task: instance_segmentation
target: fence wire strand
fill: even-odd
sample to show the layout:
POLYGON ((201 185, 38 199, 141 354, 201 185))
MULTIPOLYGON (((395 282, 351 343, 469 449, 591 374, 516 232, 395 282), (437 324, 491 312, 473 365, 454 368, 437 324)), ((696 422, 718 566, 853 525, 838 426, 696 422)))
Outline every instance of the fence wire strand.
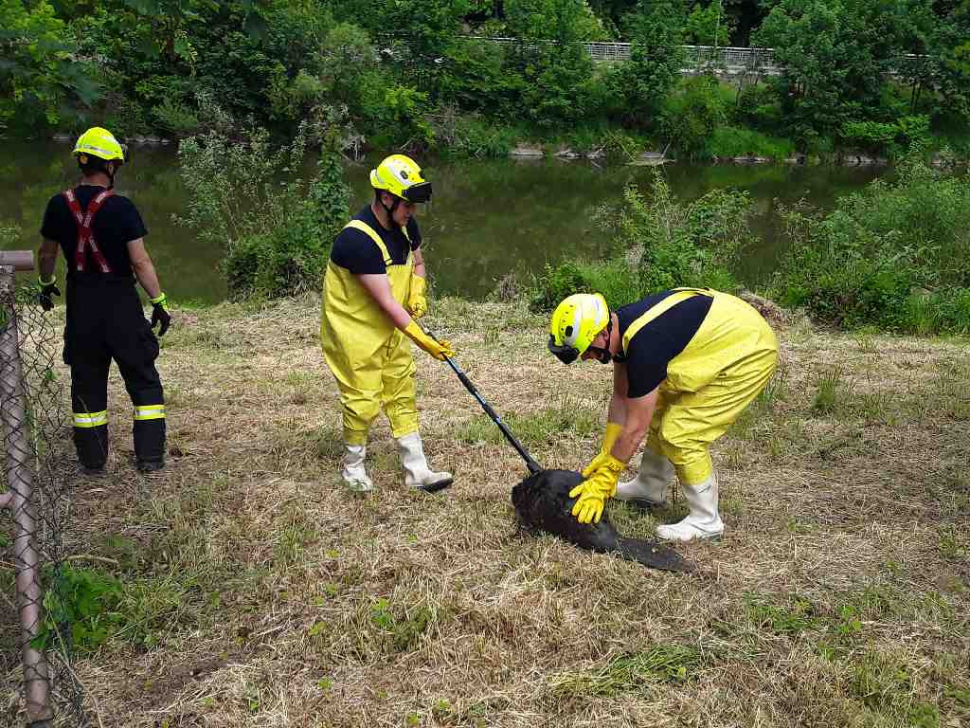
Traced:
POLYGON ((10 507, 0 513, 0 543, 4 555, 0 567, 0 641, 5 645, 0 656, 0 679, 10 699, 0 706, 0 725, 66 726, 84 728, 92 725, 85 714, 83 690, 76 676, 71 649, 72 625, 62 609, 46 614, 44 606, 69 601, 61 575, 68 563, 78 530, 72 525, 71 502, 73 459, 70 453, 71 430, 64 407, 64 379, 56 365, 63 344, 53 315, 43 313, 30 286, 13 287, 11 275, 0 275, 0 413, 3 419, 4 456, 3 483, 1 490, 10 507), (46 653, 49 680, 45 679, 43 667, 23 660, 25 642, 37 656, 46 653), (36 704, 49 688, 50 712, 36 704), (26 578, 31 560, 37 565, 32 579, 26 578), (21 615, 27 616, 27 630, 21 627, 21 615))

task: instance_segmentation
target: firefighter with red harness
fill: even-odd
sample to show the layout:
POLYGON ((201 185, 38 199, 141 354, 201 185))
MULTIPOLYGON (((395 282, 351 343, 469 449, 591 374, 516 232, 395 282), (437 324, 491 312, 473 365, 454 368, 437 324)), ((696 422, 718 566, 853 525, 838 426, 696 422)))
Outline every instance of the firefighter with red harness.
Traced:
POLYGON ((47 205, 41 230, 43 240, 39 252, 39 300, 46 311, 53 307, 52 297, 61 295, 54 275, 59 248, 63 251, 67 264, 64 362, 71 368, 74 440, 81 465, 90 473, 103 472, 108 453, 107 381, 111 360, 116 362, 134 406, 133 436, 137 469, 147 473, 164 467, 166 423, 163 389, 155 363, 160 348, 153 329, 159 324, 158 336, 163 336, 171 323, 164 296, 143 239, 148 232, 133 202, 113 191, 115 174, 124 162, 124 150, 109 131, 95 126, 80 136, 73 151, 83 176, 78 186, 53 196, 47 205), (136 279, 147 293, 153 307, 151 324, 147 321, 134 283, 136 279))

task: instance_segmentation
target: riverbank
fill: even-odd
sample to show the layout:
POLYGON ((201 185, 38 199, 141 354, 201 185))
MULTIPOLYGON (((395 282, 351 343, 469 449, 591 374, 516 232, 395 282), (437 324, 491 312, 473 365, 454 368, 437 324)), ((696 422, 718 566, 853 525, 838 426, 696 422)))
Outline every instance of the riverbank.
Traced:
MULTIPOLYGON (((745 725, 956 725, 970 721, 970 635, 967 444, 970 440, 970 362, 968 342, 823 333, 796 317, 779 332, 783 362, 774 384, 716 449, 727 530, 723 541, 680 549, 700 570, 695 576, 670 575, 518 532, 508 490, 526 474, 525 467, 448 368, 416 352, 419 401, 427 450, 434 466, 455 472, 456 486, 434 497, 405 491, 386 421, 377 423, 367 461, 378 491, 356 498, 339 485, 340 430, 336 387, 322 364, 317 338, 319 298, 307 297, 256 308, 233 304, 176 313, 159 361, 168 398, 169 465, 157 478, 135 475, 127 426, 115 427, 108 478, 78 478, 74 492, 75 552, 123 581, 123 596, 103 623, 112 633, 97 653, 79 660, 76 669, 102 726, 330 726, 745 725)), ((545 319, 519 304, 482 304, 449 298, 434 303, 425 325, 454 342, 459 363, 544 467, 580 468, 597 451, 610 385, 606 367, 558 365, 545 351, 545 319)), ((609 514, 623 533, 642 536, 686 511, 677 494, 671 507, 654 518, 612 502, 609 514)), ((120 380, 112 375, 109 416, 125 423, 130 413, 120 380)))

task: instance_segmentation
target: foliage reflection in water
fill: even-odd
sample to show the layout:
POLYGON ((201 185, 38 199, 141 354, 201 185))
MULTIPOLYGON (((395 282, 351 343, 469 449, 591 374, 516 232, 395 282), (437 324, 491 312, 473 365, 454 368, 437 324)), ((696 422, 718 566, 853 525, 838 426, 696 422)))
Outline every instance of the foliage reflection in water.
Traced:
MULTIPOLYGON (((624 186, 634 181, 646 187, 653 172, 651 168, 595 165, 546 159, 524 161, 423 159, 436 193, 432 203, 419 213, 433 279, 439 293, 482 298, 495 288, 497 281, 512 271, 524 282, 547 263, 573 258, 600 258, 615 252, 608 235, 593 219, 600 205, 620 203, 624 186)), ((864 168, 672 164, 664 168, 674 194, 687 201, 716 188, 733 187, 749 190, 754 201, 753 239, 759 239, 749 250, 738 274, 751 286, 769 274, 783 243, 774 213, 778 201, 789 203, 802 199, 828 209, 838 196, 862 187, 886 169, 864 168)), ((159 268, 166 289, 173 301, 216 302, 226 297, 226 287, 218 268, 223 251, 201 245, 192 231, 175 223, 173 217, 184 210, 185 195, 174 147, 130 147, 129 164, 119 176, 118 191, 133 198, 151 231, 146 243, 159 268)), ((2 241, 2 248, 34 248, 47 198, 77 181, 69 145, 52 142, 13 146, 0 187, 0 220, 20 225, 20 236, 2 241)), ((371 199, 366 174, 376 158, 347 166, 347 178, 352 187, 354 211, 371 199)))

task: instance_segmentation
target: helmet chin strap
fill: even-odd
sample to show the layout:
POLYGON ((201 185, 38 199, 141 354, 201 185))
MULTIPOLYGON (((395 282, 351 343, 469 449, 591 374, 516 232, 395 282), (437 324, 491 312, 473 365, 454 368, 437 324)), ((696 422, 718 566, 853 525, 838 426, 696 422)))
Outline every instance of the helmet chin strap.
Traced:
POLYGON ((394 224, 393 215, 399 205, 401 199, 396 196, 392 195, 394 202, 390 207, 384 204, 382 195, 378 195, 378 199, 379 203, 386 213, 388 217, 388 222, 391 230, 394 228, 394 224))

